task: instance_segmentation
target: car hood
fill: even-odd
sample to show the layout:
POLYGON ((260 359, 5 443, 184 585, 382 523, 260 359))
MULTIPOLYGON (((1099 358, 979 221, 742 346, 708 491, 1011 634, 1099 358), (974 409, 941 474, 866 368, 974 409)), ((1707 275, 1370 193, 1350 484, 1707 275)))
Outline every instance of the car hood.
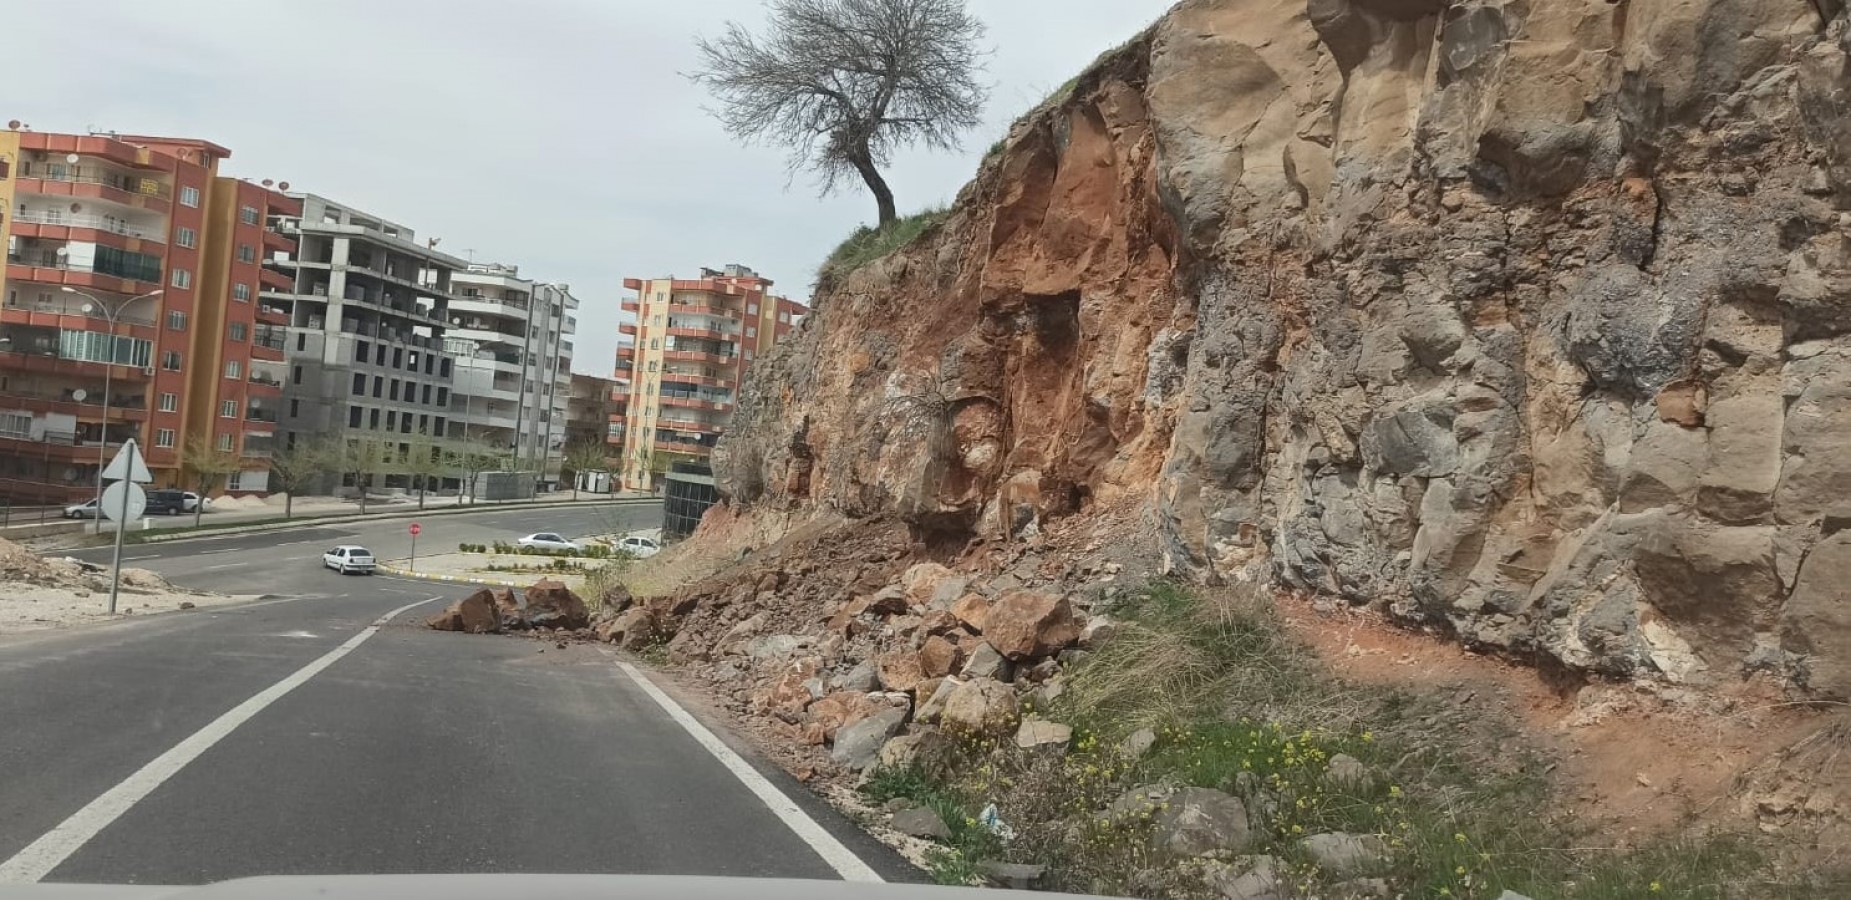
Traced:
MULTIPOLYGON (((1030 896, 1021 892, 949 888, 904 884, 879 884, 750 878, 587 875, 383 875, 379 876, 281 876, 230 880, 204 886, 137 886, 48 884, 0 885, 0 900, 293 900, 396 900, 440 896, 448 900, 503 900, 513 896, 529 900, 610 900, 714 900, 750 894, 757 900, 852 900, 857 897, 884 900, 947 900, 1017 895, 1030 896)), ((1071 896, 1037 892, 1033 896, 1044 899, 1071 896)))

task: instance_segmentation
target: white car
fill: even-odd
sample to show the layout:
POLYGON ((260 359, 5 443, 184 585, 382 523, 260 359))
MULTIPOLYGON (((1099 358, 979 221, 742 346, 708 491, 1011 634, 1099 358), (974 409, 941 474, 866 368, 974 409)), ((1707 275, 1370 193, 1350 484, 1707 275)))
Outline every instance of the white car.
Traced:
POLYGON ((185 512, 195 512, 203 501, 206 511, 211 511, 213 507, 211 499, 209 498, 202 499, 199 494, 190 491, 184 493, 183 507, 185 512))
POLYGON ((65 507, 63 513, 64 518, 73 519, 86 519, 97 518, 97 502, 94 498, 82 503, 65 507))
POLYGON ((522 547, 568 551, 576 551, 582 549, 580 545, 567 539, 556 533, 535 533, 519 539, 516 543, 522 547))
POLYGON ((355 545, 342 545, 325 552, 323 556, 324 567, 334 569, 344 575, 354 573, 373 574, 375 567, 375 556, 366 548, 355 545))
POLYGON ((624 538, 616 544, 616 549, 637 559, 645 559, 653 556, 661 551, 661 545, 655 540, 650 538, 637 536, 631 536, 624 538))

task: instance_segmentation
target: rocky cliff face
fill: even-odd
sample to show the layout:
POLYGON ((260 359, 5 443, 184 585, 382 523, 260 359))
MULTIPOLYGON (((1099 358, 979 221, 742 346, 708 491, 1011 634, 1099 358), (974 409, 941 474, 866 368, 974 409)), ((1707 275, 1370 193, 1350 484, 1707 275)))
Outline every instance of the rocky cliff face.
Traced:
POLYGON ((1056 518, 1140 504, 1151 527, 1138 534, 1172 571, 1207 580, 1256 578, 1450 627, 1464 639, 1588 671, 1717 684, 1762 671, 1819 696, 1851 697, 1851 369, 1851 23, 1837 0, 1189 0, 1017 127, 937 230, 905 250, 820 290, 817 313, 763 373, 716 458, 724 489, 739 503, 900 515, 924 536, 1013 538, 1056 518))

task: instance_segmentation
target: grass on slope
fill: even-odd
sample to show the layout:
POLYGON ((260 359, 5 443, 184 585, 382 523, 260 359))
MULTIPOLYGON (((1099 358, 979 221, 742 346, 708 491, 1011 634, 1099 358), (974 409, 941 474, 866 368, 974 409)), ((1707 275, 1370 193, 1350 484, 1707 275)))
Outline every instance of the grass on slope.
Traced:
POLYGON ((1319 870, 1301 843, 1307 835, 1335 832, 1378 836, 1389 856, 1373 875, 1385 878, 1397 897, 1496 899, 1506 888, 1537 900, 1633 900, 1658 896, 1717 900, 1821 895, 1766 878, 1756 837, 1692 831, 1622 847, 1559 812, 1547 775, 1549 761, 1525 743, 1515 727, 1435 695, 1345 684, 1290 637, 1267 603, 1249 598, 1204 597, 1161 583, 1120 601, 1113 613, 1129 622, 1123 632, 1066 675, 1066 689, 1037 713, 1074 726, 1065 753, 1023 751, 1010 740, 967 743, 914 769, 877 773, 866 789, 878 800, 905 795, 942 812, 954 835, 932 858, 936 877, 962 884, 985 858, 1048 865, 1052 888, 1077 892, 1170 897, 1214 896, 1203 876, 1217 864, 1163 860, 1151 850, 1149 815, 1107 821, 1100 812, 1135 786, 1164 783, 1214 788, 1242 797, 1255 827, 1254 845, 1245 852, 1278 859, 1284 896, 1342 896, 1336 885, 1354 876, 1319 870), (1008 843, 969 835, 965 826, 990 802, 1016 833, 1008 843), (1330 761, 1340 753, 1361 761, 1369 776, 1362 783, 1333 776, 1330 761), (1141 756, 1120 749, 1124 739, 1142 727, 1154 731, 1156 742, 1141 756))
POLYGON ((860 227, 837 247, 826 260, 819 271, 819 277, 823 282, 837 281, 866 265, 909 244, 943 221, 948 214, 945 208, 936 208, 900 218, 884 227, 860 227))

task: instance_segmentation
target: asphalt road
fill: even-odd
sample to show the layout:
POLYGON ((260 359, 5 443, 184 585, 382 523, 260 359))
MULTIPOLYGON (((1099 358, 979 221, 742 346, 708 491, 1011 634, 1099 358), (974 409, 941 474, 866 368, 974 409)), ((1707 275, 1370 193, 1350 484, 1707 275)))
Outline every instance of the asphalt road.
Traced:
MULTIPOLYGON (((710 749, 598 647, 427 631, 418 623, 457 590, 387 577, 345 577, 317 568, 321 545, 358 541, 389 557, 410 549, 401 522, 136 546, 134 560, 183 584, 277 597, 239 606, 163 614, 74 630, 0 639, 0 813, 0 879, 104 883, 191 884, 262 874, 463 873, 643 873, 836 878, 860 865, 888 880, 918 880, 917 872, 708 721, 738 756, 710 749), (375 630, 368 627, 391 611, 426 599, 375 630)), ((581 533, 652 526, 660 509, 494 512, 426 521, 422 545, 488 540, 544 529, 581 533)))
MULTIPOLYGON (((413 548, 407 525, 416 520, 423 529, 416 542, 421 553, 454 552, 459 543, 511 542, 532 532, 553 531, 574 538, 590 534, 615 533, 661 527, 660 503, 620 504, 555 507, 490 509, 478 513, 304 527, 287 531, 223 536, 124 546, 124 565, 153 569, 179 584, 232 594, 290 594, 319 595, 350 590, 338 574, 320 568, 321 552, 339 544, 359 544, 370 548, 380 560, 407 557, 413 548)), ((91 562, 109 563, 112 551, 108 547, 63 553, 91 562)))

